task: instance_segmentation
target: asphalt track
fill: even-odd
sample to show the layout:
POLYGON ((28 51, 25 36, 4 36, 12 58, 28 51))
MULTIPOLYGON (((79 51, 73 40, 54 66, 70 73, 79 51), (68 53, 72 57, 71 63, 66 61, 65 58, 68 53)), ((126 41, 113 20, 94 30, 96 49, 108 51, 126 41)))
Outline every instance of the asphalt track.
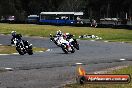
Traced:
MULTIPOLYGON (((132 44, 123 43, 119 43, 105 42, 95 41, 79 40, 80 46, 80 50, 72 54, 71 53, 67 54, 64 54, 62 50, 51 42, 50 40, 46 38, 41 38, 35 37, 33 38, 25 37, 23 38, 27 40, 31 43, 36 47, 45 47, 49 49, 49 51, 38 53, 33 54, 35 55, 22 55, 24 56, 18 55, 1 55, 0 58, 0 68, 13 68, 13 71, 9 71, 0 73, 0 88, 55 88, 62 87, 65 83, 75 82, 75 77, 77 65, 74 63, 83 63, 83 67, 86 69, 87 73, 93 72, 96 71, 100 71, 100 70, 118 66, 127 65, 131 65, 132 63, 132 44), (124 60, 119 60, 121 59, 126 59, 124 60)), ((0 35, 0 44, 7 45, 11 44, 10 43, 11 36, 0 35)))

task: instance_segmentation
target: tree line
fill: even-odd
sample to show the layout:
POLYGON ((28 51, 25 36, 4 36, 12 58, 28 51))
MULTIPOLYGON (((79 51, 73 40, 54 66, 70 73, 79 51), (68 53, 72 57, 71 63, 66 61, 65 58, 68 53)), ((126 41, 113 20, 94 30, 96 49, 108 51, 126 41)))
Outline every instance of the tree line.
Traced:
POLYGON ((131 17, 132 13, 132 4, 131 6, 132 0, 0 0, 0 16, 6 16, 13 15, 19 20, 24 20, 25 18, 26 17, 31 14, 38 14, 43 11, 43 12, 47 12, 51 11, 55 12, 60 11, 66 11, 70 12, 73 11, 84 12, 84 18, 105 18, 112 17, 125 18, 125 17, 127 13, 128 17, 131 17))

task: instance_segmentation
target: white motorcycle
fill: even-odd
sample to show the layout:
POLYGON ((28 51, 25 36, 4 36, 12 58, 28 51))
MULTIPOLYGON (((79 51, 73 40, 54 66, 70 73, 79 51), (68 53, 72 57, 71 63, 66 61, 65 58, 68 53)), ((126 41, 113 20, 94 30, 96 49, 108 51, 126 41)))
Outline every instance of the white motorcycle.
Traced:
POLYGON ((75 50, 72 44, 69 42, 65 40, 63 40, 61 44, 61 47, 64 53, 68 54, 68 52, 74 53, 75 51, 75 50))

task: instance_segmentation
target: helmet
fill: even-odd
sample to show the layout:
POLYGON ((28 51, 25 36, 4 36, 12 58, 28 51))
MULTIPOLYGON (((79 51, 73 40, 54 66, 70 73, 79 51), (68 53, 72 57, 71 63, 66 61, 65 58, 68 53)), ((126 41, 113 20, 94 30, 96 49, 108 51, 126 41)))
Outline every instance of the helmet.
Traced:
POLYGON ((57 35, 62 36, 62 33, 59 29, 57 32, 57 35))
POLYGON ((66 39, 67 38, 66 34, 63 34, 63 38, 66 39))
POLYGON ((62 32, 59 30, 58 32, 61 34, 62 32))
POLYGON ((69 35, 71 33, 66 33, 64 34, 69 35))
POLYGON ((16 31, 11 31, 11 35, 13 33, 16 33, 16 31))
POLYGON ((12 31, 11 33, 13 35, 11 36, 16 35, 16 31, 12 31))

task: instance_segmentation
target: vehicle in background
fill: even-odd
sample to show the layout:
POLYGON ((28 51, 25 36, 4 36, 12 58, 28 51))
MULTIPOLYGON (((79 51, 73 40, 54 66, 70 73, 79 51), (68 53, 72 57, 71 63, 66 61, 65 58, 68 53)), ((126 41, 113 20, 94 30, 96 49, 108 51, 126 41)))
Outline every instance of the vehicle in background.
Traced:
POLYGON ((1 17, 0 21, 4 23, 4 22, 9 23, 14 23, 16 19, 15 20, 15 16, 1 16, 1 17))
POLYGON ((121 20, 118 18, 104 18, 100 19, 100 24, 112 25, 116 25, 121 24, 121 20))
POLYGON ((40 18, 39 22, 42 24, 56 24, 63 25, 76 24, 81 23, 81 16, 83 16, 83 12, 41 12, 40 14, 40 18))
POLYGON ((10 23, 15 22, 15 16, 8 16, 7 21, 8 22, 12 22, 10 23))
POLYGON ((104 27, 108 27, 117 28, 131 28, 132 24, 131 26, 132 21, 128 19, 124 18, 102 18, 101 20, 100 18, 100 23, 99 24, 104 27))
POLYGON ((38 23, 39 21, 39 16, 37 15, 29 15, 27 19, 27 23, 38 23))

